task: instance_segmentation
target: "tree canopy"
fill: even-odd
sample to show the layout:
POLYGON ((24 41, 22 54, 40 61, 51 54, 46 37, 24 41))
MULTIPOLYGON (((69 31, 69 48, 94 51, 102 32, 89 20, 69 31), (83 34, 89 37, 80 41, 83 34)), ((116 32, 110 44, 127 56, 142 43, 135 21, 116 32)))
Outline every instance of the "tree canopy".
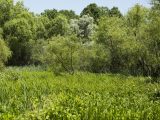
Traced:
POLYGON ((27 9, 23 4, 23 2, 16 2, 14 5, 13 0, 0 0, 0 66, 4 65, 9 58, 8 65, 29 65, 33 64, 40 65, 45 65, 51 67, 55 71, 64 71, 73 74, 76 70, 94 72, 107 72, 118 73, 159 77, 160 73, 160 7, 160 0, 151 0, 152 8, 147 8, 141 5, 137 4, 128 10, 128 11, 124 16, 120 11, 118 7, 109 8, 105 6, 99 6, 95 3, 91 3, 83 9, 80 15, 76 15, 74 11, 70 10, 45 9, 41 14, 35 14, 27 9))

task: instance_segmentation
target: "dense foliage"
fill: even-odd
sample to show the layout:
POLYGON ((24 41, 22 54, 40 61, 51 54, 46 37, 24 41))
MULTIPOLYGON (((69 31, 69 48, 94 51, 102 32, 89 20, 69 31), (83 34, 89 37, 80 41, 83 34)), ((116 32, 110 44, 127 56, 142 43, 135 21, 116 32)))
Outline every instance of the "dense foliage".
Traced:
MULTIPOLYGON (((138 4, 131 8, 126 15, 122 15, 117 7, 114 7, 110 9, 106 7, 100 7, 94 3, 86 6, 79 16, 75 14, 75 12, 71 10, 55 10, 57 9, 46 10, 38 15, 31 12, 23 6, 23 2, 18 2, 13 5, 13 0, 0 0, 0 36, 11 50, 12 54, 8 62, 8 65, 16 66, 29 65, 39 65, 50 66, 57 74, 64 70, 72 74, 76 71, 87 71, 99 73, 105 72, 120 73, 126 74, 150 76, 158 78, 160 74, 160 13, 159 0, 152 0, 152 8, 146 8, 138 4)), ((5 60, 0 60, 6 63, 6 55, 5 60)))
POLYGON ((59 120, 91 120, 95 119, 100 120, 141 120, 160 120, 160 84, 156 83, 152 84, 148 81, 149 78, 125 76, 121 75, 103 74, 79 73, 73 74, 75 75, 64 74, 61 76, 56 76, 50 72, 42 71, 39 67, 33 68, 26 68, 9 68, 0 74, 0 119, 3 120, 59 120))
POLYGON ((76 15, 74 11, 70 10, 64 10, 48 9, 40 14, 35 14, 26 9, 22 2, 13 2, 13 0, 0 0, 0 120, 160 120, 160 31, 160 0, 151 0, 151 8, 147 8, 137 4, 133 7, 123 16, 117 7, 110 8, 103 6, 99 6, 93 3, 85 7, 82 11, 80 15, 76 15), (6 64, 7 68, 4 67, 6 64))
POLYGON ((0 69, 1 71, 4 66, 4 63, 7 61, 11 54, 11 52, 7 46, 6 45, 4 41, 0 39, 0 69))

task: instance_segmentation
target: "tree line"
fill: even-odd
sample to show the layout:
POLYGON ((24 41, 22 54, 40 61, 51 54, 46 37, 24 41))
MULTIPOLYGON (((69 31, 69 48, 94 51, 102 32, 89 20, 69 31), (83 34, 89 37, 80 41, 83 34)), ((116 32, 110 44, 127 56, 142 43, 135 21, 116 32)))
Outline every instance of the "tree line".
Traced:
POLYGON ((49 66, 49 68, 58 74, 65 71, 73 75, 75 71, 87 71, 97 73, 104 73, 106 72, 150 76, 157 78, 160 76, 160 0, 151 0, 151 8, 147 8, 138 4, 131 8, 129 10, 124 16, 116 6, 111 9, 105 7, 101 7, 93 3, 84 8, 80 15, 76 15, 74 11, 70 10, 64 10, 48 9, 40 14, 35 14, 29 11, 23 4, 23 2, 18 2, 14 4, 13 0, 0 0, 0 67, 1 69, 6 65, 16 66, 35 65, 49 66))

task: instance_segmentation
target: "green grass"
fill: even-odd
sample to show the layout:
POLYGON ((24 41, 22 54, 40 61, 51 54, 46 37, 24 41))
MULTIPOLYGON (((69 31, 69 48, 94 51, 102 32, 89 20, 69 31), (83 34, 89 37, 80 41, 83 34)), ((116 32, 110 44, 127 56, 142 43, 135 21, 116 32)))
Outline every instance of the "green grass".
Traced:
POLYGON ((113 120, 160 120, 160 84, 156 83, 149 83, 145 82, 146 78, 140 77, 125 76, 121 75, 105 74, 78 73, 77 72, 74 76, 66 74, 60 76, 56 76, 49 72, 44 71, 33 68, 34 69, 20 68, 9 68, 0 74, 0 120, 38 120, 43 120, 47 119, 52 120, 113 120))

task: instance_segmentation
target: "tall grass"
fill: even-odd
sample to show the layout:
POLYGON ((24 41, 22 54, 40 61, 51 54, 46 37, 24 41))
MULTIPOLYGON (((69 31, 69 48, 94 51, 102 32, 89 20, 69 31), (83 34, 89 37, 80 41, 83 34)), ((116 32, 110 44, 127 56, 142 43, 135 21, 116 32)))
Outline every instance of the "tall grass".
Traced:
POLYGON ((160 84, 156 83, 146 83, 145 78, 141 77, 136 77, 119 75, 107 74, 76 73, 75 75, 64 74, 60 76, 56 76, 49 72, 40 70, 25 68, 9 68, 0 74, 0 120, 10 120, 14 119, 23 120, 46 120, 44 119, 55 120, 63 119, 66 120, 139 120, 160 120, 160 97, 159 93, 160 89, 160 84))

